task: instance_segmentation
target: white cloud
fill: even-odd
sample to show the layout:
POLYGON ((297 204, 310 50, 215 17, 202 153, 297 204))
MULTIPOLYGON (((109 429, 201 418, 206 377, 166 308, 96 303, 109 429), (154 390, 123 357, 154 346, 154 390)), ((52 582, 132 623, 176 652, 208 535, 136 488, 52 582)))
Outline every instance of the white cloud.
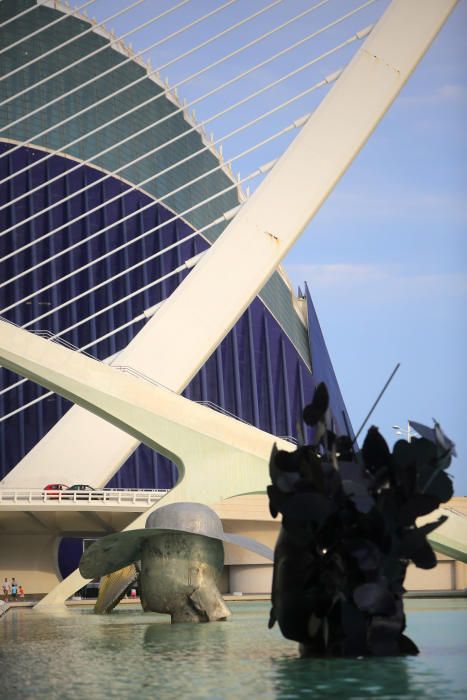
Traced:
POLYGON ((383 218, 387 221, 399 221, 403 218, 405 225, 410 221, 431 220, 429 221, 442 220, 444 225, 454 221, 467 224, 467 202, 464 196, 455 194, 435 192, 421 186, 402 184, 395 182, 384 182, 384 194, 381 193, 381 181, 372 183, 369 179, 368 185, 364 187, 354 188, 332 194, 326 207, 326 215, 331 221, 335 222, 355 217, 360 221, 375 220, 375 217, 383 218))
POLYGON ((410 275, 402 272, 395 266, 355 264, 327 264, 323 265, 292 263, 286 266, 287 272, 296 287, 304 281, 308 282, 312 290, 333 299, 349 294, 357 298, 363 298, 368 305, 404 301, 431 301, 441 297, 448 299, 459 298, 467 294, 467 274, 455 273, 450 274, 410 275))
POLYGON ((467 89, 465 85, 457 83, 446 83, 439 86, 435 91, 428 93, 416 95, 402 95, 399 99, 400 104, 410 107, 443 106, 450 104, 456 104, 467 101, 467 89))

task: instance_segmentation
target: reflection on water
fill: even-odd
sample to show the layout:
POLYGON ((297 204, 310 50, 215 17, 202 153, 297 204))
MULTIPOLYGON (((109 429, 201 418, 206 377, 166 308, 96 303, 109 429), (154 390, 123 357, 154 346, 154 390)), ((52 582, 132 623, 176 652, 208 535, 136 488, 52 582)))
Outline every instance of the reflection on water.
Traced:
POLYGON ((171 625, 167 616, 121 609, 108 616, 94 616, 90 610, 64 609, 52 615, 25 609, 10 611, 0 621, 0 660, 2 696, 7 698, 94 699, 104 697, 150 699, 183 698, 205 700, 257 698, 261 700, 289 700, 307 698, 377 698, 381 700, 396 698, 448 700, 466 698, 467 601, 408 601, 408 633, 422 649, 419 657, 376 659, 300 659, 297 655, 297 645, 282 638, 277 628, 267 631, 268 603, 232 603, 233 618, 227 622, 201 625, 171 625))
POLYGON ((449 680, 436 672, 426 674, 426 669, 421 666, 411 667, 411 658, 390 658, 382 660, 373 659, 319 660, 299 659, 278 660, 275 664, 276 699, 311 697, 316 698, 377 698, 381 700, 396 698, 418 698, 422 700, 429 698, 437 699, 455 697, 449 680))

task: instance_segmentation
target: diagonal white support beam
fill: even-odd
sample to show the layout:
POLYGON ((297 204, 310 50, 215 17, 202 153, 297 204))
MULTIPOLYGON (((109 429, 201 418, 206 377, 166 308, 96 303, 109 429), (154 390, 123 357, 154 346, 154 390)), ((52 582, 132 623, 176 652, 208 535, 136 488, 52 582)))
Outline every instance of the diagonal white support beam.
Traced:
POLYGON ((303 129, 239 213, 185 281, 175 291, 157 315, 152 326, 148 324, 140 333, 138 348, 134 345, 128 352, 128 364, 138 365, 141 345, 152 345, 154 366, 161 382, 177 391, 182 390, 208 358, 228 330, 237 320, 310 221, 365 143, 400 91, 456 3, 456 0, 395 0, 303 129))

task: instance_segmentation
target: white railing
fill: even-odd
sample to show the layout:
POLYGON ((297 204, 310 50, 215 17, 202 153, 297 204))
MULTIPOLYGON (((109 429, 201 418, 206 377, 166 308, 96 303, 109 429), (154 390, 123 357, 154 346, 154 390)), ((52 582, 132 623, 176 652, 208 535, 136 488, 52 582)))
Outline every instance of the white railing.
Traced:
MULTIPOLYGON (((97 362, 105 364, 102 360, 90 354, 47 330, 33 330, 29 329, 28 332, 38 336, 45 340, 59 344, 70 350, 80 353, 97 362)), ((135 378, 140 379, 157 387, 172 393, 177 393, 168 387, 162 384, 146 374, 129 365, 119 365, 113 364, 108 366, 113 369, 130 375, 135 378)), ((248 425, 254 425, 217 404, 209 400, 195 400, 192 402, 203 406, 248 425)), ((288 435, 279 436, 277 437, 291 443, 297 445, 298 441, 294 436, 288 435)), ((21 329, 19 325, 0 315, 0 320, 21 329)), ((22 380, 17 384, 22 383, 27 380, 22 380)))
POLYGON ((151 505, 159 500, 168 493, 169 489, 112 489, 90 490, 46 490, 35 488, 18 488, 14 489, 0 488, 0 505, 27 504, 52 503, 56 505, 63 503, 64 505, 76 503, 82 504, 89 503, 113 506, 133 504, 138 505, 151 505))
MULTIPOLYGON (((226 416, 234 419, 252 427, 254 427, 253 424, 238 416, 224 408, 213 402, 208 400, 199 400, 193 402, 221 413, 226 416)), ((297 445, 298 440, 294 437, 289 435, 279 436, 277 435, 278 439, 282 439, 297 445)))

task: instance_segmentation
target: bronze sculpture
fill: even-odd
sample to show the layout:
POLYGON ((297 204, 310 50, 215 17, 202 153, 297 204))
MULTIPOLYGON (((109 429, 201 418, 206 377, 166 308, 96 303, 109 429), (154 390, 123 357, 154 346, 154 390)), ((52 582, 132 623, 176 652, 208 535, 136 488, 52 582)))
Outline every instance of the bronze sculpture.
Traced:
MULTIPOLYGON (((172 622, 206 622, 226 619, 230 614, 218 586, 224 563, 223 541, 244 547, 272 560, 273 554, 269 548, 247 537, 225 533, 220 519, 212 509, 205 505, 197 503, 176 503, 159 507, 148 518, 144 529, 126 531, 110 535, 97 541, 84 553, 80 562, 80 572, 87 578, 95 578, 121 571, 125 567, 131 567, 124 581, 123 592, 131 581, 139 578, 141 602, 144 610, 170 614, 172 622)), ((105 586, 102 600, 98 601, 97 611, 109 612, 122 597, 122 587, 105 586)))

